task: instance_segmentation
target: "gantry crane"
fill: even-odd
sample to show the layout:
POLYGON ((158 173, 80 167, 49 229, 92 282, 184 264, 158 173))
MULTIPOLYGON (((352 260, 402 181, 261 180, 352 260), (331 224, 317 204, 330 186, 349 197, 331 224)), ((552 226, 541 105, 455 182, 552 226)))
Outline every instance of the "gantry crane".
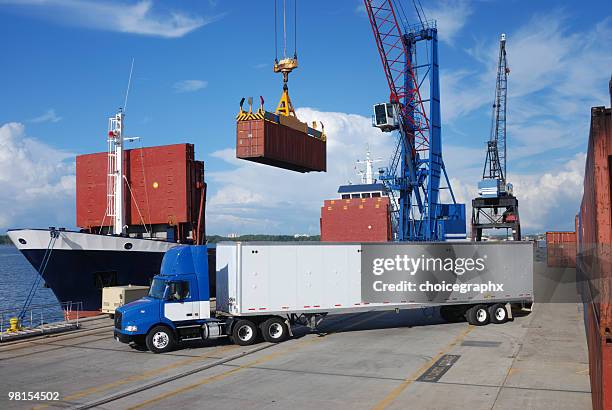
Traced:
POLYGON ((427 21, 419 2, 413 2, 420 24, 408 25, 405 12, 399 0, 364 0, 390 91, 389 102, 374 105, 373 125, 385 132, 397 131, 397 142, 389 166, 380 171, 380 179, 387 187, 395 208, 393 222, 395 239, 402 241, 437 241, 452 238, 466 238, 465 205, 456 202, 442 157, 437 29, 435 21, 427 21), (448 190, 453 203, 440 203, 440 192, 443 188, 448 190), (447 186, 439 186, 443 177, 447 186), (417 62, 417 53, 422 61, 417 62))
POLYGON ((482 238, 482 230, 487 229, 502 229, 511 230, 513 239, 521 240, 520 224, 518 208, 518 201, 513 193, 512 185, 507 183, 506 162, 507 155, 506 138, 507 90, 507 78, 510 71, 507 64, 506 47, 506 37, 503 33, 500 38, 495 97, 494 101, 490 136, 488 142, 481 183, 477 184, 479 197, 472 200, 472 240, 479 242, 482 238))

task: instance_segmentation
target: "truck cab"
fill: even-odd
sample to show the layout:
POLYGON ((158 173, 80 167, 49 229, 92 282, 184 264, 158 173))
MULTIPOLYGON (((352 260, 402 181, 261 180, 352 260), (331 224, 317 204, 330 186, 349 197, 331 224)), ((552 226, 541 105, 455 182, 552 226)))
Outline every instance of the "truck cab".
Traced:
POLYGON ((118 308, 115 315, 115 339, 125 343, 135 343, 155 352, 169 351, 178 340, 193 339, 201 339, 203 330, 208 332, 208 337, 220 333, 220 324, 213 319, 210 324, 210 305, 207 246, 179 246, 167 252, 162 262, 160 273, 153 278, 149 292, 147 296, 118 308))

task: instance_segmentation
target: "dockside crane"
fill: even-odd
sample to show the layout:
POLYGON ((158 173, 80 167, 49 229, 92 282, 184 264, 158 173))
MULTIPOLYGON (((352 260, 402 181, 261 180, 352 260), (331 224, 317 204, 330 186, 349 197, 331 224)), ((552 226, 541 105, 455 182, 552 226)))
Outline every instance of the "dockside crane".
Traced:
POLYGON ((490 135, 487 145, 486 157, 481 181, 478 185, 479 197, 472 200, 472 228, 471 235, 473 241, 481 241, 483 229, 504 229, 512 231, 512 239, 521 240, 520 224, 517 198, 514 196, 512 184, 507 183, 507 167, 506 126, 507 104, 507 80, 510 70, 507 63, 506 46, 506 35, 501 33, 499 48, 495 94, 490 135))
POLYGON ((456 202, 442 157, 437 28, 435 21, 428 21, 418 0, 412 2, 420 23, 413 25, 408 25, 403 5, 399 0, 364 0, 365 5, 390 91, 389 102, 374 105, 373 125, 385 132, 395 132, 397 136, 395 149, 388 166, 380 170, 380 179, 387 188, 395 207, 393 214, 394 238, 400 241, 440 241, 452 238, 466 238, 465 205, 456 202), (440 192, 443 188, 449 191, 453 203, 440 203, 440 192), (445 186, 441 186, 441 180, 445 181, 445 186), (417 54, 422 61, 417 62, 417 54))

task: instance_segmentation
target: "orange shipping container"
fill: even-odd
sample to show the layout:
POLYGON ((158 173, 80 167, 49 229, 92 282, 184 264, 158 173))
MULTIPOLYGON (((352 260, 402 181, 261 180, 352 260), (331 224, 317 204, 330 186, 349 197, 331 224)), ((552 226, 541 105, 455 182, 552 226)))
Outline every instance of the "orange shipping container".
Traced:
MULTIPOLYGON (((189 229, 194 227, 200 217, 200 207, 203 206, 204 170, 203 162, 194 160, 194 146, 190 144, 176 144, 170 145, 124 150, 125 176, 128 182, 125 187, 126 225, 156 224, 173 226, 186 223, 192 225, 189 229)), ((112 225, 110 218, 105 218, 107 186, 107 153, 96 153, 76 156, 76 211, 77 227, 89 228, 112 225)))
POLYGON ((263 119, 253 119, 255 120, 237 121, 236 157, 238 158, 282 168, 299 172, 326 171, 326 140, 311 136, 306 132, 298 130, 282 124, 263 119))

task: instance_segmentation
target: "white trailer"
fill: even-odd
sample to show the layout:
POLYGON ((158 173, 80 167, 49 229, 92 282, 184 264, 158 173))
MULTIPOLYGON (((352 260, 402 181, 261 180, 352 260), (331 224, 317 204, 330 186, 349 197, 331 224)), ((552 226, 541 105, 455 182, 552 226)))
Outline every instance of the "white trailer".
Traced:
POLYGON ((465 317, 472 324, 503 323, 509 319, 511 303, 531 304, 533 300, 533 245, 527 242, 483 243, 461 242, 427 243, 388 243, 376 244, 354 243, 294 243, 252 242, 246 243, 224 242, 217 245, 216 309, 218 314, 250 320, 256 324, 262 319, 275 316, 287 319, 288 323, 298 323, 314 326, 326 315, 365 311, 407 309, 433 305, 440 306, 443 317, 450 320, 465 317), (429 281, 431 285, 443 285, 440 291, 422 291, 417 287, 429 281), (390 268, 384 274, 371 272, 372 265, 385 265, 390 268), (499 289, 481 289, 490 284, 503 286, 499 289), (391 276, 391 282, 382 290, 385 284, 382 277, 391 276), (461 291, 462 285, 479 291, 461 291), (459 264, 463 266, 461 274, 455 272, 459 264), (414 291, 409 291, 409 280, 413 282, 414 291), (445 262, 452 272, 444 271, 445 262), (465 265, 472 268, 470 273, 465 271, 465 265), (382 289, 377 295, 375 287, 382 289))

